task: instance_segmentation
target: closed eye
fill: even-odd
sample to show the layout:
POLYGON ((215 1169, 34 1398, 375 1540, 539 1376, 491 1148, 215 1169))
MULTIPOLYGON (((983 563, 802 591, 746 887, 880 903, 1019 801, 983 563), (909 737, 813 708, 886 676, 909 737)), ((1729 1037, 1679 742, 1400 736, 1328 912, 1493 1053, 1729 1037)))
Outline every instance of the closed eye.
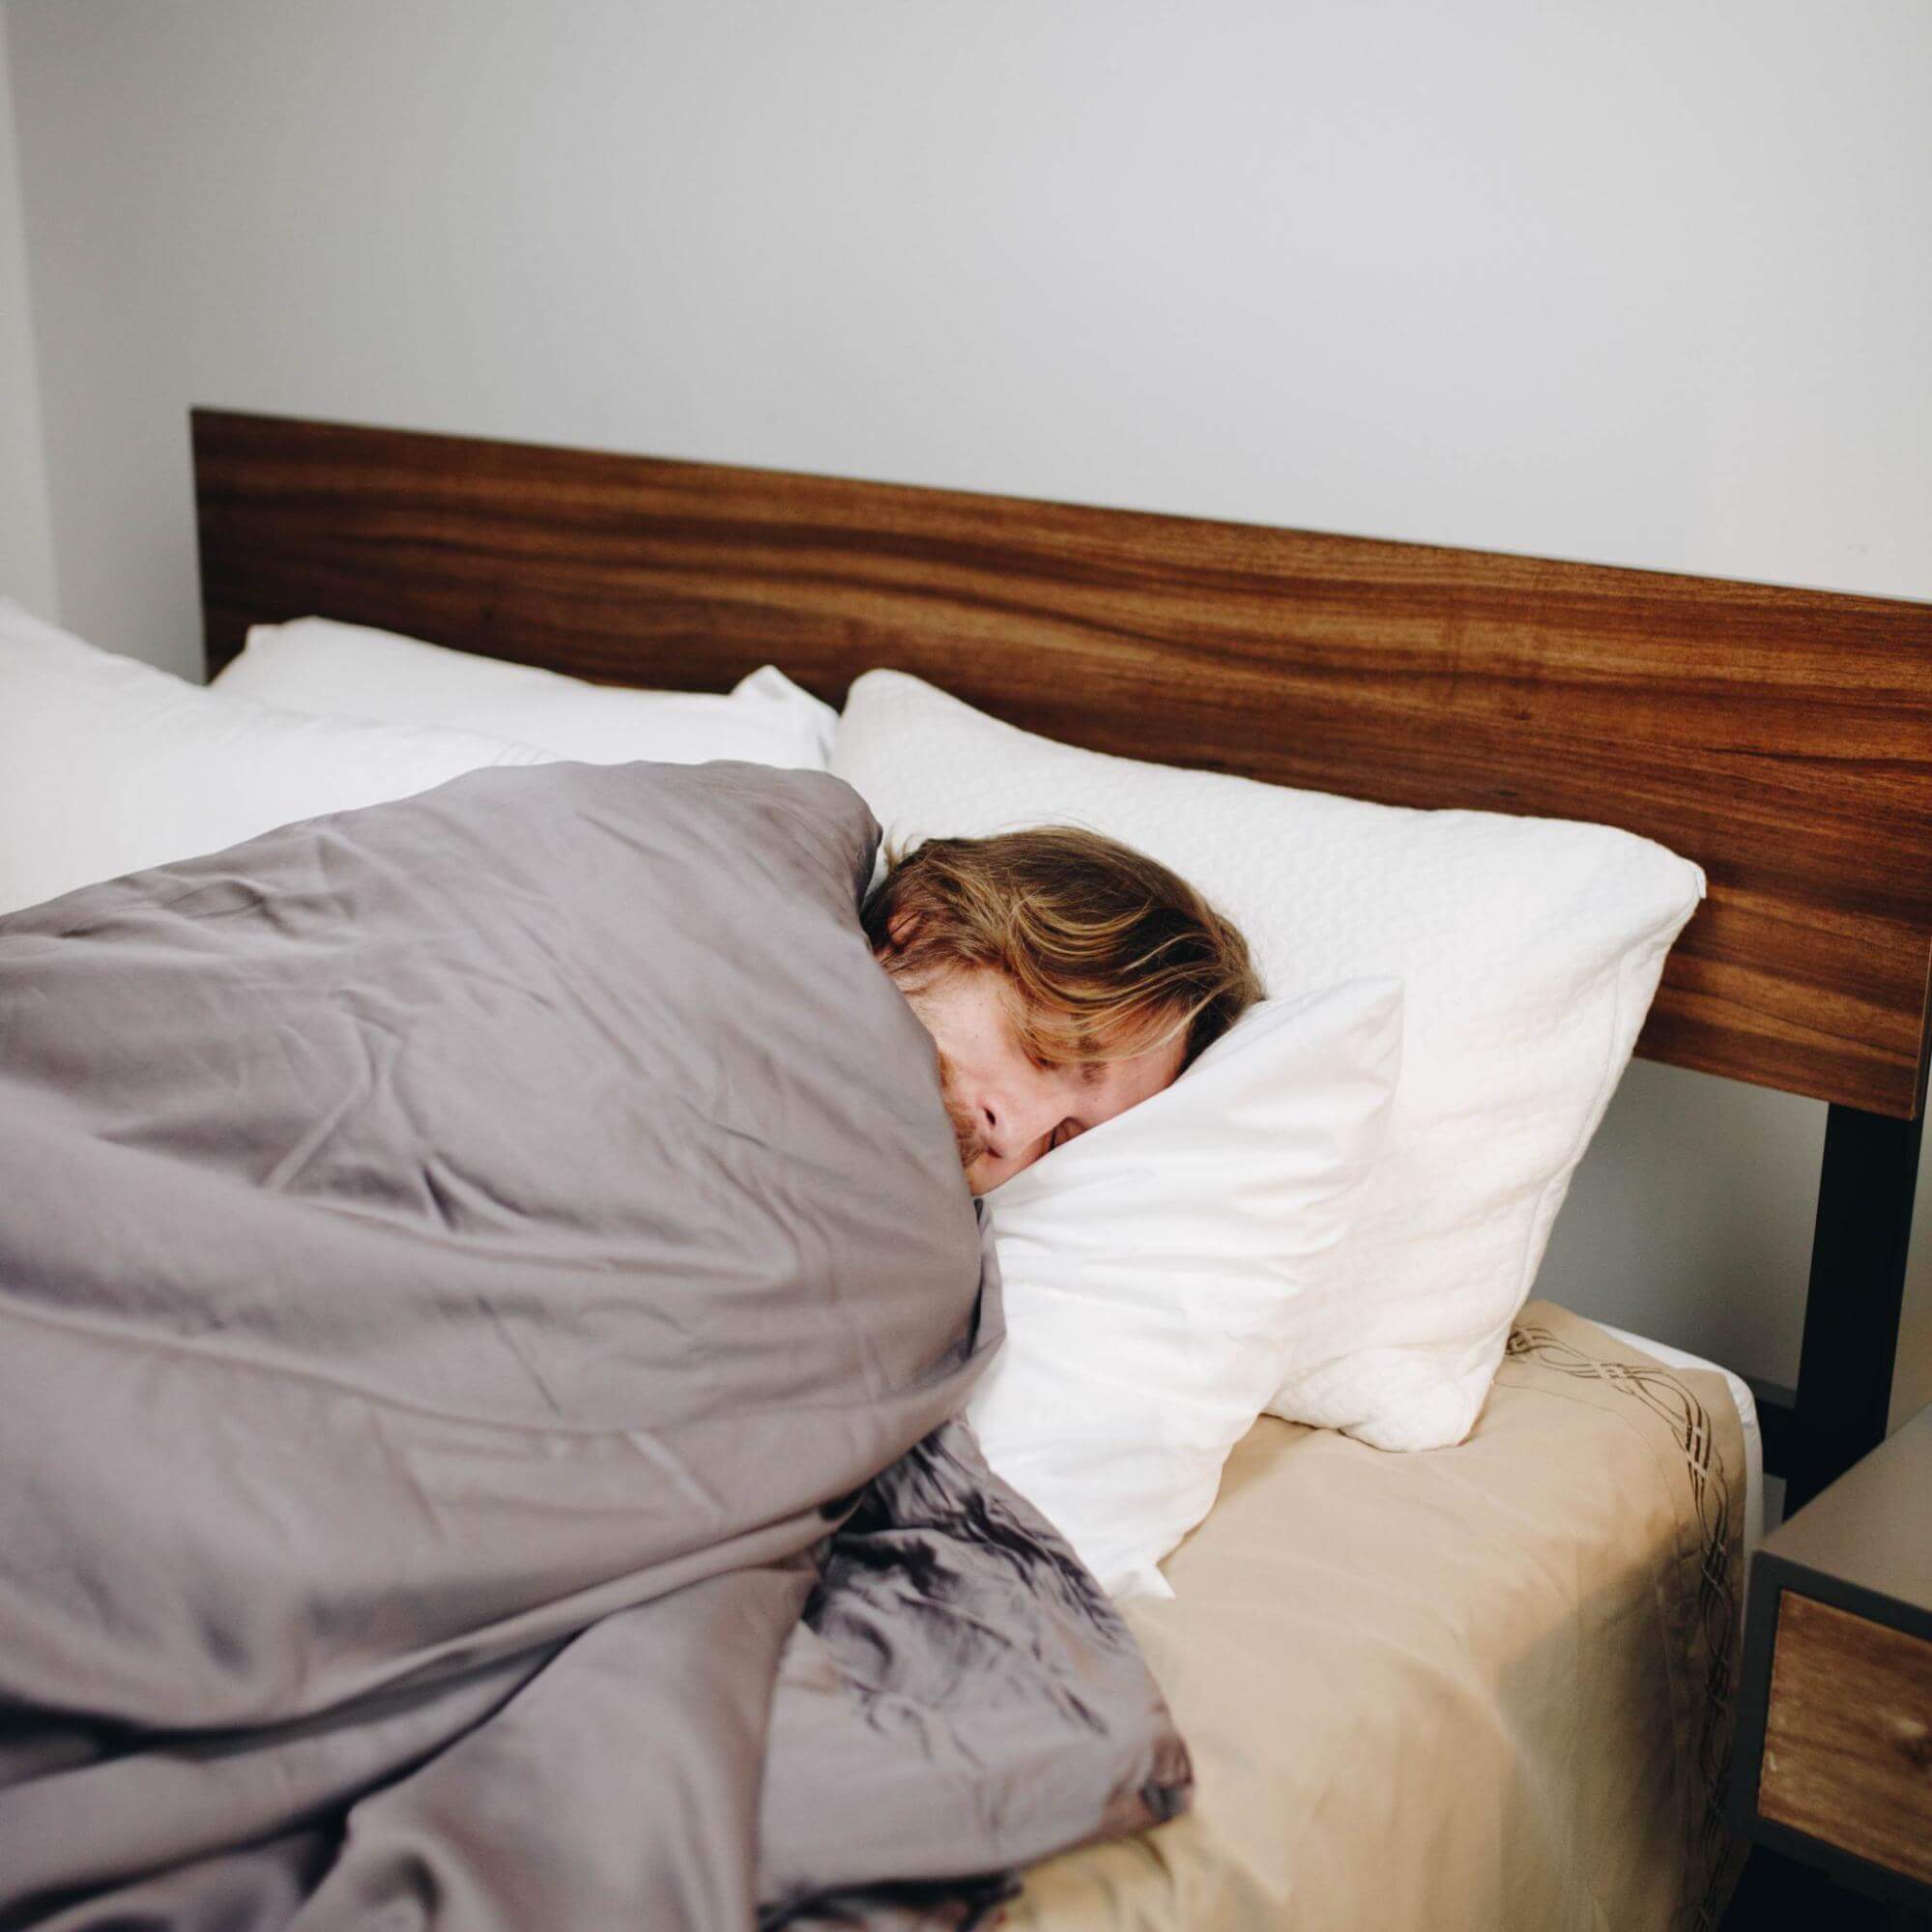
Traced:
POLYGON ((1049 1136, 1048 1146, 1050 1150, 1059 1147, 1084 1131, 1081 1122, 1069 1118, 1062 1121, 1049 1136))

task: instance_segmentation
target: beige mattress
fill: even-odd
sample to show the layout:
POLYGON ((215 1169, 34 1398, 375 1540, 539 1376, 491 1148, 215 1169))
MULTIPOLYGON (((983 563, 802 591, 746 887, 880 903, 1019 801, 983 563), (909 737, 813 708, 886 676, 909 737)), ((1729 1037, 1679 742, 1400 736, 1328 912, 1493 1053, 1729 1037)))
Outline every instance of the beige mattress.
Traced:
POLYGON ((1193 1751, 1198 1785, 1192 1813, 1148 1834, 1075 1853, 1032 1869, 1005 1922, 1028 1932, 1101 1932, 1101 1928, 1267 1928, 1555 1932, 1715 1925, 1739 1862, 1720 1817, 1737 1647, 1745 1457, 1739 1415, 1719 1372, 1665 1367, 1551 1303, 1529 1304, 1474 1434, 1457 1449, 1396 1456, 1335 1434, 1262 1419, 1233 1455, 1212 1514, 1165 1566, 1177 1599, 1126 1606, 1193 1751))

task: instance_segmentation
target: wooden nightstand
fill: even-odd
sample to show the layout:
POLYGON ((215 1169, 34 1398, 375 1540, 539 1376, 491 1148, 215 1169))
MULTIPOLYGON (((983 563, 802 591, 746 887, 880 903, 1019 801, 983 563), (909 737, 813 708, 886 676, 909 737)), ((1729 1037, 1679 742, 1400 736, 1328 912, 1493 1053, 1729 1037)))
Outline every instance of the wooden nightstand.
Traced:
POLYGON ((1765 1540, 1752 1562, 1731 1799, 1735 1826, 1754 1840, 1808 1861, 1867 1895, 1923 1911, 1932 1906, 1932 1408, 1925 1409, 1765 1540))

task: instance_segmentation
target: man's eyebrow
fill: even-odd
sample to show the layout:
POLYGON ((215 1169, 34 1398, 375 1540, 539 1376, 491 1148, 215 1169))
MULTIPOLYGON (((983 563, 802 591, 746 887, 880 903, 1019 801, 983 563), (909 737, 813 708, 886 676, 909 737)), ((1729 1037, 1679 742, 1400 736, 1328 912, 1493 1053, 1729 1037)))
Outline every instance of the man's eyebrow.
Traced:
POLYGON ((1097 1086, 1104 1079, 1105 1063, 1096 1059, 1089 1059, 1081 1062, 1079 1068, 1079 1079, 1081 1085, 1087 1087, 1097 1086))

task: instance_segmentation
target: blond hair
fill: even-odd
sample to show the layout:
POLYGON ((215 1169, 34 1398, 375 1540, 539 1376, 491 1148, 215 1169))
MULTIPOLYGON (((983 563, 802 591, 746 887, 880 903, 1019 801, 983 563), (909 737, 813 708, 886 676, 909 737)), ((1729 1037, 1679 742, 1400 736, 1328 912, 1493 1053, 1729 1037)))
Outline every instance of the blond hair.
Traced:
POLYGON ((1049 826, 989 837, 931 839, 908 852, 889 854, 890 868, 864 904, 863 926, 881 963, 908 991, 916 991, 958 969, 994 969, 1006 975, 1013 991, 1015 1022, 1025 1050, 1052 1065, 1132 1056, 1184 1038, 1184 1065, 1224 1033, 1263 990, 1239 929, 1169 869, 1127 846, 1076 826, 1049 826))

